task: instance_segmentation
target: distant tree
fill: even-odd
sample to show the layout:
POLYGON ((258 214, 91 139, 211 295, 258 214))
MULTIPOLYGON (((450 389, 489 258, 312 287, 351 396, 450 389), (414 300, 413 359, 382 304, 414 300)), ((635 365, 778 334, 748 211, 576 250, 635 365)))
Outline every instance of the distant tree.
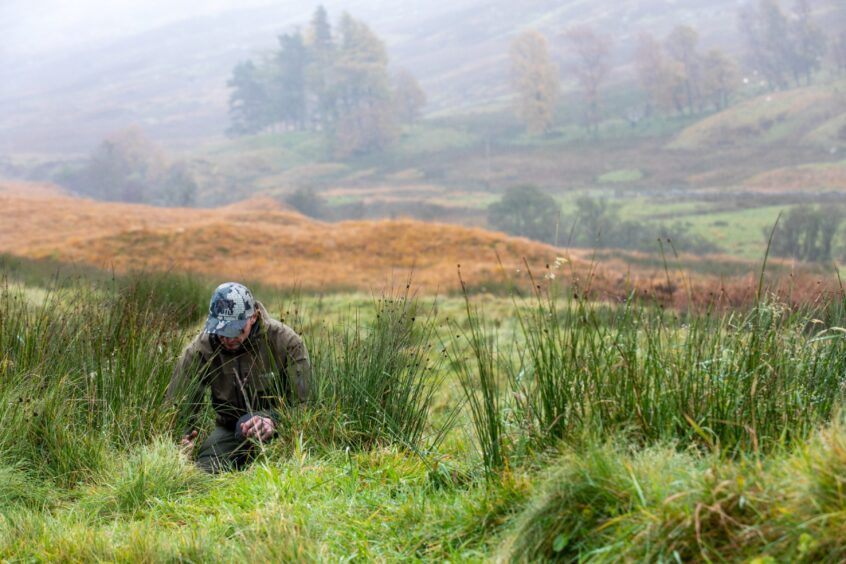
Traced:
POLYGON ((250 60, 238 64, 234 67, 232 78, 227 82, 227 86, 232 90, 229 100, 229 111, 231 124, 227 131, 228 135, 241 135, 257 133, 272 123, 273 117, 270 97, 266 81, 262 78, 259 68, 250 60))
POLYGON ((586 101, 586 123, 588 128, 596 134, 601 117, 601 111, 600 88, 610 72, 610 40, 605 36, 596 33, 591 28, 582 26, 571 29, 565 33, 565 37, 569 43, 574 57, 574 61, 570 68, 575 75, 586 101))
POLYGON ((306 71, 308 63, 307 51, 301 34, 297 32, 278 35, 279 49, 273 57, 269 90, 269 101, 273 109, 273 119, 275 123, 282 123, 291 128, 304 129, 307 121, 306 90, 306 71))
POLYGON ((793 8, 793 18, 790 24, 790 40, 792 48, 790 61, 796 84, 800 82, 801 77, 805 77, 806 85, 811 83, 813 73, 820 68, 826 49, 826 37, 821 28, 813 21, 811 4, 810 0, 795 0, 793 8))
POLYGON ((169 167, 168 171, 158 197, 149 203, 171 206, 179 206, 184 207, 193 206, 196 202, 196 198, 198 190, 198 185, 189 168, 185 163, 177 163, 169 167))
POLYGON ((400 69, 394 73, 393 80, 393 91, 392 96, 394 103, 396 114, 400 122, 408 124, 414 123, 418 118, 422 109, 426 104, 427 100, 426 95, 416 78, 408 71, 404 69, 400 69))
POLYGON ((141 128, 131 127, 112 134, 95 149, 82 169, 75 174, 69 175, 66 180, 70 187, 82 194, 96 199, 160 205, 193 205, 198 187, 185 163, 169 164, 162 150, 145 136, 141 128))
MULTIPOLYGON (((793 208, 786 214, 783 221, 778 225, 774 234, 770 251, 775 256, 790 257, 798 260, 810 262, 826 262, 832 260, 833 239, 843 219, 843 209, 839 206, 826 206, 814 207, 806 205, 801 205, 793 208)), ((764 236, 769 237, 769 230, 764 229, 764 236)))
POLYGON ((335 62, 337 51, 327 13, 325 9, 321 4, 315 11, 310 22, 306 37, 306 45, 308 52, 307 82, 310 101, 309 106, 313 122, 325 131, 329 130, 336 117, 336 99, 337 95, 335 69, 335 62))
POLYGON ((740 74, 737 64, 730 57, 720 50, 715 49, 708 52, 702 60, 702 93, 703 99, 710 102, 717 110, 727 107, 731 97, 736 91, 740 84, 740 74))
POLYGON ((324 217, 326 212, 326 202, 313 188, 305 187, 296 190, 285 198, 286 203, 301 213, 307 216, 320 219, 324 217))
POLYGON ((685 72, 683 65, 675 60, 668 60, 665 65, 659 78, 658 89, 661 94, 660 102, 663 108, 668 111, 674 110, 679 114, 684 114, 687 102, 685 72))
POLYGON ((568 245, 587 248, 616 248, 649 251, 657 248, 656 239, 671 239, 675 248, 687 252, 702 254, 719 251, 718 247, 701 236, 690 233, 689 226, 678 222, 670 225, 638 221, 624 220, 620 217, 620 204, 610 202, 605 198, 594 199, 588 196, 583 196, 576 199, 576 212, 561 219, 562 231, 569 234, 568 245))
POLYGON ((642 31, 637 40, 634 53, 634 63, 640 85, 642 89, 647 95, 648 100, 646 114, 650 114, 661 105, 662 92, 660 87, 665 66, 664 55, 660 44, 652 34, 642 31))
POLYGON ((522 119, 531 134, 538 134, 546 132, 552 123, 560 87, 558 71, 550 56, 547 42, 543 35, 535 31, 527 31, 519 35, 512 41, 510 49, 511 73, 514 86, 517 96, 516 103, 518 116, 522 119))
POLYGON ((648 113, 656 109, 664 111, 675 111, 679 113, 684 113, 687 101, 686 78, 687 74, 683 64, 672 58, 666 57, 662 46, 655 37, 647 33, 642 33, 639 37, 635 48, 634 61, 639 81, 648 98, 648 113))
POLYGON ((279 50, 258 65, 248 61, 237 64, 229 81, 231 124, 227 132, 232 135, 254 134, 270 128, 323 130, 336 157, 343 158, 356 154, 381 150, 395 140, 399 133, 398 119, 414 120, 425 101, 425 96, 414 78, 408 74, 400 74, 398 83, 392 86, 388 72, 388 58, 384 43, 367 25, 345 13, 340 20, 335 38, 325 9, 321 6, 316 9, 304 34, 296 31, 279 35, 279 50))
POLYGON ((788 76, 793 73, 797 58, 794 29, 788 18, 782 10, 777 0, 759 0, 757 4, 747 4, 740 9, 740 29, 746 40, 748 61, 752 67, 760 73, 773 89, 785 89, 789 84, 788 76))
POLYGON ((336 63, 338 86, 339 117, 335 132, 335 151, 337 156, 343 157, 385 148, 397 135, 396 119, 391 106, 391 97, 387 67, 388 58, 384 43, 377 37, 367 25, 344 13, 339 26, 340 44, 336 63))
MULTIPOLYGON (((576 199, 577 210, 571 221, 574 227, 575 240, 571 242, 576 246, 595 247, 613 246, 617 239, 617 228, 622 225, 619 215, 619 205, 612 204, 605 198, 594 199, 588 196, 582 196, 576 199)), ((627 236, 631 235, 627 229, 627 236)))
POLYGON ((91 157, 87 169, 87 179, 90 184, 83 191, 99 199, 132 202, 142 202, 151 200, 156 186, 160 184, 166 173, 166 161, 161 149, 149 140, 139 127, 131 127, 112 134, 100 144, 91 157))
POLYGON ((701 58, 697 51, 699 36, 695 29, 689 26, 676 26, 665 40, 665 48, 670 57, 678 63, 682 72, 684 89, 687 109, 690 114, 695 113, 701 101, 702 63, 701 58))
POLYGON ((555 236, 560 214, 560 207, 554 198, 532 185, 525 185, 510 188, 506 191, 500 201, 490 205, 488 209, 488 222, 491 227, 516 236, 521 236, 540 241, 554 243, 555 236))

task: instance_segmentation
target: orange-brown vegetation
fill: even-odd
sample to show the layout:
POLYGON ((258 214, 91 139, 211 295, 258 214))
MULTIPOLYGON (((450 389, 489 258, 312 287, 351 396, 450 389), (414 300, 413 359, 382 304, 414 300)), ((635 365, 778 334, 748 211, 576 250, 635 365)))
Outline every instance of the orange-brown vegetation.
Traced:
MULTIPOLYGON (((621 300, 635 292, 675 306, 714 304, 732 306, 750 302, 758 291, 754 264, 749 265, 748 274, 731 277, 695 275, 657 267, 632 267, 623 252, 601 264, 591 260, 589 251, 566 251, 551 246, 480 229, 410 220, 354 221, 324 224, 283 208, 270 198, 259 198, 217 209, 162 208, 140 205, 98 202, 66 195, 48 186, 0 182, 0 205, 4 215, 0 227, 0 252, 34 258, 48 258, 126 272, 135 269, 189 271, 219 279, 240 279, 278 286, 314 289, 374 289, 401 284, 412 274, 415 288, 429 293, 454 291, 460 287, 457 266, 466 285, 476 288, 512 284, 523 287, 563 283, 573 292, 610 300, 621 300)), ((769 287, 791 301, 809 301, 834 289, 832 278, 798 271, 773 282, 769 287)), ((681 257, 681 261, 698 261, 702 258, 681 257)))
POLYGON ((744 186, 761 191, 774 192, 821 191, 839 191, 846 190, 846 162, 782 168, 759 174, 744 182, 744 186))
POLYGON ((30 197, 25 189, 0 189, 0 202, 5 216, 0 228, 0 251, 39 259, 44 257, 124 271, 141 268, 185 270, 222 278, 238 278, 285 286, 367 289, 406 279, 412 271, 416 286, 431 292, 455 289, 459 284, 456 268, 461 263, 462 274, 470 284, 500 276, 499 258, 509 268, 519 268, 524 258, 532 264, 543 265, 556 257, 554 247, 478 229, 408 220, 390 221, 353 221, 334 224, 317 222, 295 212, 285 210, 271 199, 257 199, 217 209, 170 209, 131 204, 107 203, 48 193, 45 186, 37 186, 40 197, 30 197))

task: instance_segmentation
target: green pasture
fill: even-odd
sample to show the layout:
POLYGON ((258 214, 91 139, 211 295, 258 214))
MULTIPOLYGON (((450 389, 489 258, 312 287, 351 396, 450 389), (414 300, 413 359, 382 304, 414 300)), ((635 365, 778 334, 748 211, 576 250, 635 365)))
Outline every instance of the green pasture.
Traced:
POLYGON ((406 126, 403 130, 398 144, 393 147, 389 148, 389 153, 397 157, 411 159, 433 153, 464 149, 478 144, 480 139, 478 134, 463 128, 430 125, 424 122, 410 126, 406 126))
POLYGON ((689 223, 692 231, 705 237, 719 245, 730 255, 751 259, 759 259, 764 256, 766 249, 768 236, 780 214, 790 208, 786 206, 765 206, 757 208, 742 209, 735 211, 721 211, 713 213, 685 217, 685 221, 689 223))

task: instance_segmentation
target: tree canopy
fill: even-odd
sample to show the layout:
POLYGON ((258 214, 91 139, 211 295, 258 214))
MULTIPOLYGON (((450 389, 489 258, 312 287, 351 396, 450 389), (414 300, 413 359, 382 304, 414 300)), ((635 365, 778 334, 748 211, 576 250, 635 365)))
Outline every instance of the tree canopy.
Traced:
POLYGON ((389 58, 384 42, 363 22, 346 13, 341 15, 336 31, 332 28, 327 12, 321 5, 315 11, 304 33, 298 30, 280 35, 277 50, 263 62, 244 61, 235 66, 228 84, 231 90, 229 109, 231 124, 227 132, 231 135, 251 134, 267 130, 319 130, 326 133, 336 156, 342 157, 383 149, 398 136, 398 122, 410 122, 417 118, 426 100, 425 93, 409 71, 398 72, 396 82, 392 85, 388 70, 389 58))

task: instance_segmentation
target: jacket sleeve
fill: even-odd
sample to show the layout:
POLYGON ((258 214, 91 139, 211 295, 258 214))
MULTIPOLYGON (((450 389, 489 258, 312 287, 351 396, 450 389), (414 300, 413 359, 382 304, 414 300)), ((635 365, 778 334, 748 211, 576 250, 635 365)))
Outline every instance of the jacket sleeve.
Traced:
POLYGON ((291 405, 299 405, 309 401, 311 394, 311 365, 307 349, 301 337, 287 326, 283 325, 277 340, 277 348, 281 355, 288 384, 287 399, 291 405))
POLYGON ((206 369, 205 362, 195 343, 191 343, 183 352, 175 366, 171 380, 166 393, 166 401, 170 404, 181 402, 179 409, 180 420, 186 422, 185 434, 196 428, 198 415, 203 405, 204 394, 206 385, 202 372, 206 369))

